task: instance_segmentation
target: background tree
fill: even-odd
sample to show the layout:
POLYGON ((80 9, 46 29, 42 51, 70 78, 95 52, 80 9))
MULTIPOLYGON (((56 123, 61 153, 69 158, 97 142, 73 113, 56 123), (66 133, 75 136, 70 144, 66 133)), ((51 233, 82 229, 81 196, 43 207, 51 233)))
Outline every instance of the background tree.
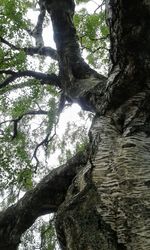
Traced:
MULTIPOLYGON (((80 9, 76 16, 74 0, 42 1, 37 2, 8 0, 2 3, 1 14, 1 36, 2 48, 0 52, 1 56, 1 118, 1 180, 1 195, 8 201, 3 203, 3 210, 0 215, 0 249, 17 249, 21 236, 34 222, 38 217, 45 214, 56 213, 56 232, 62 249, 108 249, 149 249, 150 243, 149 237, 150 227, 149 207, 150 203, 149 180, 150 176, 149 165, 150 161, 149 152, 149 52, 150 3, 144 0, 140 1, 112 0, 106 1, 106 14, 103 1, 97 5, 92 16, 84 9, 80 9), (63 148, 69 136, 66 132, 61 142, 57 137, 56 133, 60 115, 63 109, 75 102, 79 103, 83 110, 95 113, 89 133, 89 144, 87 140, 85 129, 73 131, 73 138, 77 143, 73 152, 63 148), (53 26, 56 49, 44 46, 43 29, 49 22, 49 16, 53 26), (63 155, 61 166, 49 172, 50 159, 47 154, 54 152, 58 145, 63 155), (38 7, 39 14, 34 28, 29 18, 29 10, 38 7), (106 66, 100 67, 102 63, 107 63, 108 37, 110 38, 110 58, 109 73, 106 77, 106 66), (37 185, 37 176, 48 173, 37 185), (44 147, 48 163, 44 162, 42 154, 44 147), (82 56, 81 50, 86 51, 86 62, 82 56), (39 58, 34 64, 30 56, 39 58), (22 191, 26 192, 24 196, 17 201, 22 191), (44 57, 51 57, 54 61, 48 61, 44 57), (105 21, 107 20, 109 28, 109 36, 105 21), (32 36, 35 40, 35 46, 31 40, 32 36), (39 115, 44 118, 32 118, 39 115), (36 122, 36 125, 32 125, 31 121, 36 122), (4 205, 9 207, 4 211, 4 205), (64 164, 66 158, 70 159, 64 164), (72 153, 77 153, 71 158, 72 153), (100 73, 105 72, 105 76, 100 73)), ((42 224, 40 228, 41 236, 41 249, 53 249, 53 239, 51 235, 53 228, 42 224)), ((68 131, 72 129, 70 123, 68 131)))

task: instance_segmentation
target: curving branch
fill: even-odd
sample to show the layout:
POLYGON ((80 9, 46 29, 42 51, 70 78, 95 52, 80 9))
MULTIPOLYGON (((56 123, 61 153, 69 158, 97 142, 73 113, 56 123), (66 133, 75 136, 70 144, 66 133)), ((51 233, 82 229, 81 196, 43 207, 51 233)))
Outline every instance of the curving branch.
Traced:
POLYGON ((13 123, 13 132, 12 139, 15 139, 18 133, 18 124, 24 116, 31 115, 47 115, 48 113, 48 111, 43 110, 39 109, 41 110, 30 110, 27 112, 21 115, 17 118, 16 119, 12 119, 6 120, 0 123, 0 126, 9 122, 9 123, 13 123))
POLYGON ((100 4, 96 4, 98 5, 94 12, 95 13, 100 9, 102 9, 103 8, 105 4, 105 0, 103 0, 101 4, 99 5, 100 4))
POLYGON ((39 165, 39 160, 37 156, 38 149, 42 146, 45 146, 47 150, 48 143, 49 145, 50 141, 51 143, 53 139, 56 135, 56 129, 59 122, 60 115, 63 110, 65 106, 66 98, 63 93, 62 93, 59 100, 58 108, 56 116, 56 121, 48 132, 43 140, 35 147, 32 159, 34 158, 36 161, 35 171, 34 172, 36 173, 38 165, 39 165), (54 132, 51 136, 51 134, 53 128, 54 128, 54 132))
POLYGON ((82 50, 86 49, 88 52, 89 50, 89 52, 94 54, 96 52, 100 50, 107 50, 105 51, 109 52, 109 49, 108 48, 104 46, 100 46, 93 50, 89 47, 83 46, 82 45, 82 50))
POLYGON ((44 56, 48 56, 52 58, 54 60, 58 60, 58 58, 57 51, 54 49, 50 47, 45 46, 41 47, 25 47, 21 48, 17 46, 12 44, 2 37, 0 37, 0 41, 10 47, 12 50, 23 51, 28 55, 32 55, 31 56, 36 54, 44 56))
POLYGON ((39 143, 37 145, 34 150, 34 152, 32 158, 33 160, 33 157, 36 161, 35 170, 34 168, 34 172, 35 174, 39 165, 39 160, 37 154, 38 150, 41 146, 45 146, 47 148, 48 143, 50 143, 52 141, 56 134, 56 127, 55 125, 55 130, 53 135, 50 137, 51 133, 51 131, 47 133, 47 134, 43 140, 39 143))
POLYGON ((81 53, 77 35, 76 30, 74 26, 73 19, 75 8, 75 4, 73 0, 67 1, 62 1, 57 2, 53 0, 51 1, 46 0, 45 2, 47 11, 49 12, 52 22, 54 33, 54 38, 56 45, 58 53, 59 61, 59 73, 62 80, 62 89, 65 93, 73 102, 77 102, 81 105, 84 110, 94 111, 99 111, 99 105, 103 105, 103 100, 97 107, 95 99, 101 100, 101 97, 104 96, 106 86, 106 82, 107 78, 97 72, 88 65, 84 60, 81 55, 81 53), (101 88, 100 95, 97 90, 97 89, 101 88), (92 95, 95 98, 88 98, 92 95), (95 96, 93 95, 93 91, 95 92, 95 96))
MULTIPOLYGON (((56 128, 59 121, 59 118, 62 111, 65 106, 65 100, 63 95, 61 95, 59 102, 57 113, 57 118, 56 122, 55 122, 53 127, 48 131, 45 137, 41 142, 37 144, 34 150, 33 155, 31 160, 34 158, 36 160, 36 164, 34 172, 36 173, 38 165, 39 165, 39 160, 37 156, 37 153, 39 149, 41 146, 45 146, 47 149, 48 143, 50 143, 52 141, 56 134, 56 128), (54 126, 54 132, 51 136, 51 133, 54 126)), ((43 110, 39 107, 39 110, 29 110, 28 112, 24 113, 15 119, 12 119, 6 120, 0 123, 0 126, 9 122, 9 123, 13 123, 13 131, 12 140, 13 140, 17 137, 18 133, 18 125, 20 121, 21 121, 24 116, 31 115, 48 115, 49 112, 44 110, 43 110)), ((36 105, 40 106, 38 104, 36 105)))
POLYGON ((12 76, 10 76, 0 84, 0 89, 5 87, 18 78, 25 77, 32 77, 40 81, 41 84, 47 84, 55 86, 60 87, 60 81, 57 75, 53 73, 51 74, 47 74, 39 72, 32 71, 30 70, 20 71, 16 72, 11 70, 0 70, 0 74, 10 75, 12 76))
POLYGON ((39 216, 49 213, 56 212, 61 203, 64 201, 67 190, 75 176, 80 170, 87 162, 88 158, 87 152, 80 152, 75 156, 66 162, 67 163, 51 171, 47 176, 43 178, 40 182, 34 189, 29 191, 15 204, 4 211, 0 213, 0 249, 7 249, 16 250, 20 242, 21 235, 30 227, 39 216))
POLYGON ((35 38, 36 46, 38 47, 42 47, 44 46, 44 42, 42 34, 43 32, 43 24, 45 16, 46 11, 45 8, 45 7, 42 1, 39 1, 40 11, 37 21, 37 23, 35 27, 32 31, 28 30, 27 30, 29 34, 35 38))

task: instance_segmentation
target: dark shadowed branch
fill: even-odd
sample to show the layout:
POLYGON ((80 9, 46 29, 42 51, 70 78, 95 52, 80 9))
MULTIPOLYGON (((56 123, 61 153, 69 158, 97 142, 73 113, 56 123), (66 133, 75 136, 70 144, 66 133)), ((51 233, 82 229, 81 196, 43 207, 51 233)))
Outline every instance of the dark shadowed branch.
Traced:
MULTIPOLYGON (((62 89, 65 93, 73 102, 77 102, 81 105, 84 110, 95 111, 100 109, 99 105, 103 105, 104 100, 101 101, 103 95, 104 98, 104 90, 106 87, 106 82, 107 78, 97 72, 88 65, 84 60, 81 55, 81 53, 77 35, 76 30, 74 26, 73 19, 75 7, 74 1, 65 1, 62 7, 62 1, 58 2, 54 1, 48 2, 50 1, 46 0, 46 9, 50 14, 52 22, 54 33, 54 39, 56 44, 59 60, 59 74, 61 78, 62 85, 62 89), (99 99, 99 104, 96 108, 96 100, 94 99, 99 99), (95 95, 94 97, 93 91, 95 91, 95 95), (93 96, 92 99, 88 97, 93 96), (100 89, 100 92, 97 90, 100 89)), ((106 102, 107 98, 105 96, 106 102)))
POLYGON ((47 115, 48 113, 49 112, 41 109, 39 110, 31 110, 27 112, 15 119, 11 119, 4 121, 0 123, 0 126, 5 123, 17 121, 20 121, 24 116, 31 115, 47 115))
POLYGON ((1 125, 8 122, 13 122, 13 128, 14 126, 13 131, 12 139, 15 139, 17 137, 18 131, 18 124, 22 119, 24 116, 31 115, 47 115, 48 113, 48 111, 40 110, 32 110, 30 111, 29 111, 23 114, 17 118, 15 119, 10 120, 0 123, 0 125, 1 125))
POLYGON ((72 158, 65 164, 53 170, 45 177, 41 181, 33 190, 29 191, 15 204, 4 211, 0 213, 0 249, 7 249, 16 250, 20 242, 20 238, 23 233, 30 227, 39 216, 52 212, 56 212, 59 206, 64 200, 67 190, 73 179, 77 173, 86 163, 88 159, 88 155, 87 152, 80 152, 72 158))
POLYGON ((23 51, 28 55, 32 55, 31 56, 36 54, 44 56, 48 56, 52 58, 54 60, 58 60, 58 58, 57 51, 54 49, 50 47, 42 46, 44 47, 24 47, 22 48, 12 44, 2 37, 0 37, 0 41, 10 47, 12 50, 23 51))
POLYGON ((41 84, 47 84, 55 86, 60 87, 60 81, 56 74, 52 73, 53 74, 46 74, 39 72, 37 72, 29 70, 16 72, 11 70, 0 70, 0 74, 11 75, 3 81, 0 85, 0 89, 5 87, 18 78, 25 77, 32 77, 40 81, 41 84))
MULTIPOLYGON (((12 140, 13 140, 17 137, 18 133, 18 125, 20 121, 21 121, 23 117, 30 115, 48 115, 49 112, 41 109, 37 110, 30 110, 27 112, 21 115, 15 119, 12 119, 6 120, 0 123, 0 127, 4 124, 9 123, 13 123, 13 129, 12 140)), ((40 146, 44 146, 43 145, 47 147, 48 143, 53 139, 56 133, 56 126, 55 124, 55 129, 54 133, 50 138, 51 131, 48 133, 47 134, 45 138, 38 144, 37 145, 35 148, 32 159, 35 158, 36 162, 35 172, 36 172, 39 162, 37 155, 37 152, 40 146)))
POLYGON ((37 154, 38 150, 41 146, 45 146, 46 149, 48 145, 48 143, 50 143, 52 141, 56 134, 56 125, 55 128, 53 135, 50 137, 51 133, 51 131, 47 133, 45 137, 41 142, 37 144, 34 150, 34 152, 32 158, 33 160, 33 157, 36 161, 36 163, 34 171, 36 173, 39 163, 39 160, 37 154))
POLYGON ((94 13, 95 13, 101 8, 102 10, 102 6, 103 8, 105 4, 105 0, 103 1, 102 2, 99 6, 98 4, 98 6, 95 10, 94 13))

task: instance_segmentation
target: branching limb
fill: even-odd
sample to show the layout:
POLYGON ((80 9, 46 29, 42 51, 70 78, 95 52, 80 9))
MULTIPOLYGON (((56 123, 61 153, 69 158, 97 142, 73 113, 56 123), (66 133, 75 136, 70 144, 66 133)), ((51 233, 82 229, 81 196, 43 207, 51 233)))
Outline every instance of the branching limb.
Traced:
POLYGON ((53 48, 44 46, 45 47, 37 48, 39 47, 35 47, 23 48, 23 50, 26 54, 31 55, 38 54, 44 56, 48 56, 52 58, 54 60, 58 60, 58 58, 57 51, 54 49, 53 48))
POLYGON ((23 233, 30 227, 39 216, 49 213, 56 212, 61 203, 64 201, 67 190, 76 174, 86 163, 88 159, 88 155, 86 151, 84 152, 80 152, 72 158, 65 164, 53 170, 45 177, 41 181, 33 190, 27 192, 22 199, 21 199, 15 204, 4 211, 0 213, 0 249, 6 250, 7 249, 16 250, 20 242, 20 238, 23 233))
POLYGON ((17 118, 16 119, 12 119, 1 122, 0 125, 1 126, 4 124, 9 123, 7 122, 12 123, 13 123, 13 132, 12 139, 15 139, 17 137, 18 131, 18 124, 24 116, 31 115, 47 115, 48 113, 48 111, 43 110, 39 109, 41 110, 31 110, 23 114, 17 118))
POLYGON ((10 47, 12 50, 23 51, 28 55, 29 55, 33 56, 32 55, 36 54, 44 56, 48 56, 52 58, 54 60, 58 60, 58 58, 57 51, 54 49, 53 48, 44 46, 39 48, 40 47, 27 47, 21 48, 12 44, 2 37, 0 37, 0 41, 10 47))
POLYGON ((48 132, 45 138, 38 144, 37 145, 35 149, 33 154, 32 159, 34 158, 36 161, 36 163, 34 171, 36 173, 39 163, 39 160, 37 156, 38 149, 42 146, 45 146, 47 149, 48 143, 50 143, 52 141, 56 134, 56 128, 52 136, 50 138, 51 132, 50 130, 49 134, 48 132))
POLYGON ((28 33, 34 37, 35 38, 36 46, 37 47, 42 47, 44 46, 44 42, 42 34, 43 30, 43 24, 45 16, 46 11, 45 8, 44 3, 43 5, 42 1, 39 1, 40 11, 40 13, 38 17, 37 23, 33 31, 28 30, 28 33))
POLYGON ((107 50, 105 51, 109 52, 109 49, 107 47, 101 46, 100 46, 93 50, 89 47, 83 46, 82 45, 82 50, 86 49, 88 51, 91 53, 93 53, 93 54, 99 50, 107 50))
POLYGON ((101 4, 99 5, 98 6, 95 10, 94 13, 95 13, 101 8, 102 10, 102 8, 105 4, 105 0, 103 0, 101 4))
POLYGON ((12 76, 10 76, 0 84, 0 89, 5 87, 18 78, 25 77, 32 77, 40 81, 41 84, 49 84, 55 86, 60 87, 60 83, 59 79, 56 74, 52 73, 53 74, 47 74, 39 72, 37 72, 29 70, 16 72, 11 70, 0 70, 0 74, 10 75, 12 76))
POLYGON ((35 149, 33 154, 32 159, 34 158, 36 160, 35 173, 37 170, 37 168, 39 164, 39 160, 37 156, 37 153, 39 149, 41 146, 45 146, 46 150, 47 148, 49 143, 52 142, 53 139, 56 135, 56 129, 59 121, 60 115, 63 110, 65 106, 65 104, 66 98, 64 94, 62 93, 60 97, 59 104, 58 103, 58 108, 56 116, 56 121, 52 127, 51 126, 50 130, 42 141, 38 144, 37 145, 35 149), (54 133, 51 136, 51 133, 54 126, 54 133))
POLYGON ((11 49, 15 50, 19 50, 21 49, 11 43, 7 41, 7 40, 2 37, 0 37, 0 41, 5 44, 9 46, 11 49))
MULTIPOLYGON (((56 116, 56 121, 52 127, 50 129, 43 140, 39 143, 37 145, 34 150, 34 152, 32 158, 36 160, 35 173, 37 170, 37 168, 39 164, 39 160, 37 154, 38 151, 41 146, 43 146, 47 149, 48 144, 52 141, 56 134, 56 128, 59 121, 59 118, 62 111, 65 106, 65 102, 66 98, 65 100, 62 93, 59 103, 58 108, 58 110, 56 116), (54 127, 54 133, 51 135, 53 129, 54 127)), ((4 121, 0 123, 0 126, 9 122, 9 123, 13 123, 13 131, 12 140, 16 138, 18 134, 18 125, 20 121, 21 121, 24 116, 31 115, 48 115, 48 111, 42 110, 39 106, 39 110, 30 110, 27 112, 21 115, 17 118, 15 119, 11 119, 4 121)))
POLYGON ((52 22, 54 33, 54 40, 55 40, 59 58, 59 70, 60 76, 62 80, 62 90, 64 91, 65 95, 69 97, 73 102, 77 102, 81 105, 84 110, 88 110, 94 112, 99 110, 99 104, 97 108, 95 98, 96 97, 101 100, 101 96, 105 94, 103 91, 106 85, 107 78, 97 72, 88 65, 84 60, 81 55, 80 47, 78 42, 78 38, 76 32, 73 21, 74 10, 75 8, 74 1, 65 1, 65 5, 62 0, 58 2, 54 1, 55 0, 51 1, 45 0, 47 10, 50 14, 52 22), (100 88, 101 92, 99 96, 97 90, 94 98, 89 98, 89 95, 93 96, 92 92, 96 90, 96 88, 100 88))

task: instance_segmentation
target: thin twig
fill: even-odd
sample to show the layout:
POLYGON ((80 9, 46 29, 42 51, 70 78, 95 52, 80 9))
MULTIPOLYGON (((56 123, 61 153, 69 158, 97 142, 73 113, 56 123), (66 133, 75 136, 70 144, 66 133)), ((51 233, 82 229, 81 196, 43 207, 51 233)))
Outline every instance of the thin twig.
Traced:
POLYGON ((13 123, 14 129, 12 137, 12 140, 16 138, 18 133, 18 124, 23 117, 29 115, 47 115, 48 113, 48 111, 42 110, 31 110, 23 114, 17 118, 15 119, 11 119, 4 121, 0 123, 0 126, 4 124, 10 122, 8 123, 13 123))
POLYGON ((56 114, 57 118, 57 119, 54 125, 54 132, 52 136, 50 137, 52 129, 53 129, 53 127, 51 128, 49 133, 47 133, 46 137, 38 144, 37 145, 35 149, 31 160, 35 159, 36 160, 35 173, 36 173, 39 163, 39 160, 37 156, 37 152, 39 148, 40 147, 44 145, 46 147, 46 151, 48 146, 48 145, 53 139, 56 135, 57 131, 55 130, 57 130, 57 126, 59 122, 60 115, 63 110, 65 106, 65 102, 66 100, 64 95, 62 94, 59 101, 57 115, 56 114))
POLYGON ((101 11, 104 4, 105 4, 105 0, 103 0, 101 4, 99 5, 98 6, 95 10, 94 13, 95 14, 98 9, 101 8, 101 11))

